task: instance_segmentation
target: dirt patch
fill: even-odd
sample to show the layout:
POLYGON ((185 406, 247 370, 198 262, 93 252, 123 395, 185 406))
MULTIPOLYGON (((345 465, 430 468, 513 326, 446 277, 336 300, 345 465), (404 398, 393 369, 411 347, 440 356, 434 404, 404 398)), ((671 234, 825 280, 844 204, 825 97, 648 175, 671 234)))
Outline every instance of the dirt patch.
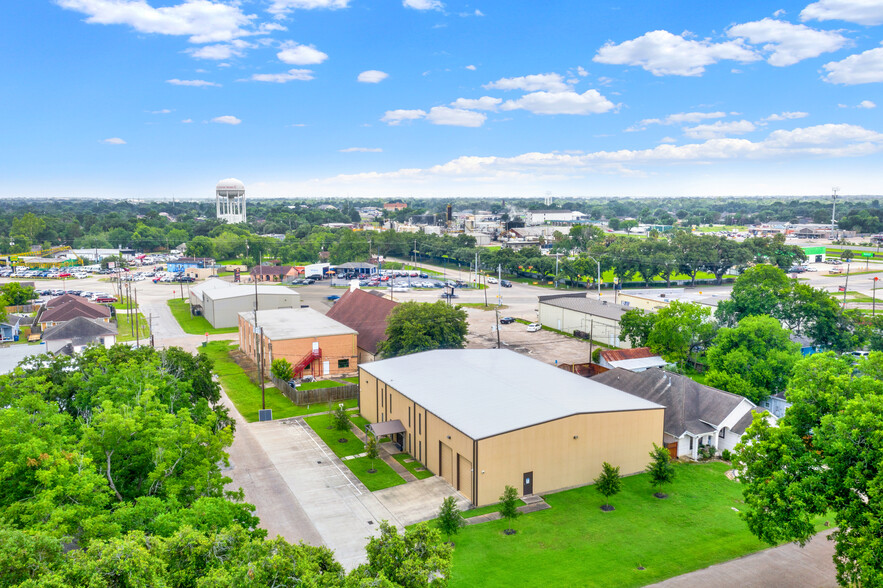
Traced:
POLYGON ((611 505, 601 505, 600 509, 605 512, 611 512, 615 510, 615 509, 616 508, 611 505))

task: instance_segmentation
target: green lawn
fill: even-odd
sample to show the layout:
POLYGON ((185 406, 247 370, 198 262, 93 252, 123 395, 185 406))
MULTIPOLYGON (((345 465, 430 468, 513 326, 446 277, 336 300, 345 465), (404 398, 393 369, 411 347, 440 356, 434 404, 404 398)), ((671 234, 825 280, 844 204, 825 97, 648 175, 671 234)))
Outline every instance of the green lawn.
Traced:
POLYGON ((382 459, 378 458, 373 461, 366 457, 351 459, 343 462, 365 485, 369 491, 375 491, 394 486, 405 484, 405 480, 400 476, 387 464, 382 459), (368 473, 367 469, 373 469, 378 470, 374 473, 368 473))
POLYGON ((184 331, 189 334, 202 335, 207 334, 221 334, 238 332, 238 328, 234 327, 215 329, 203 316, 191 316, 189 301, 178 299, 172 299, 167 302, 175 318, 184 331))
POLYGON ((409 454, 405 453, 393 454, 393 458, 409 471, 413 475, 418 479, 423 479, 431 477, 435 474, 427 470, 417 471, 417 468, 421 468, 424 466, 415 460, 407 464, 404 460, 412 458, 409 454))
POLYGON ((365 451, 365 444, 349 430, 345 431, 339 431, 333 428, 327 428, 332 425, 332 415, 328 414, 324 414, 306 418, 305 421, 320 437, 332 450, 338 457, 342 457, 359 454, 365 451), (339 439, 346 439, 346 443, 340 443, 339 439))
MULTIPOLYGON (((261 407, 261 391, 260 386, 251 381, 243 369, 229 358, 229 351, 236 349, 236 345, 232 345, 222 341, 216 341, 200 348, 200 352, 205 354, 214 361, 214 372, 218 374, 221 385, 242 416, 249 422, 258 421, 258 412, 261 407)), ((273 419, 278 419, 329 411, 328 403, 319 403, 303 407, 294 404, 274 387, 268 385, 265 389, 266 407, 273 410, 273 419)), ((357 400, 348 400, 343 403, 349 408, 356 405, 357 400)))
POLYGON ((591 486, 545 496, 552 508, 520 517, 513 526, 518 532, 513 536, 502 535, 507 523, 501 520, 465 527, 457 536, 450 587, 492 586, 640 586, 732 559, 768 547, 752 535, 734 509, 743 509, 740 484, 726 479, 727 463, 678 464, 676 481, 665 490, 670 496, 664 500, 656 499, 645 474, 623 478, 623 492, 610 500, 616 511, 605 513, 599 509, 605 500, 591 486))
POLYGON ((359 414, 355 413, 349 416, 350 420, 359 430, 364 431, 366 427, 370 422, 359 414))
MULTIPOLYGON (((495 512, 499 511, 499 504, 494 504, 486 506, 465 511, 461 512, 464 518, 472 518, 478 516, 495 512)), ((517 506, 522 506, 526 503, 519 499, 517 501, 517 506)))
POLYGON ((140 340, 143 343, 149 343, 149 324, 145 317, 140 313, 137 314, 137 323, 135 319, 135 314, 116 313, 116 319, 118 330, 117 342, 124 342, 140 340), (136 323, 140 336, 136 338, 132 329, 136 323))
POLYGON ((310 382, 305 382, 297 385, 298 390, 308 390, 325 388, 338 387, 343 386, 346 384, 337 381, 331 380, 322 380, 318 381, 310 382))
POLYGON ((473 308, 485 311, 504 310, 509 307, 506 305, 497 305, 490 303, 487 306, 483 303, 456 303, 457 306, 468 308, 473 308))
POLYGON ((359 378, 356 376, 352 377, 348 377, 342 378, 344 381, 354 384, 359 384, 359 378))

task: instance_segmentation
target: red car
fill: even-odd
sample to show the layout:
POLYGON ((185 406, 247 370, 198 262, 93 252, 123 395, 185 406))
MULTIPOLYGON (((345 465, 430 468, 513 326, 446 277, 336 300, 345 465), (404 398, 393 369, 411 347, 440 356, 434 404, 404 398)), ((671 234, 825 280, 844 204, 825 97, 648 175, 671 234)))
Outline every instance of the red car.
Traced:
POLYGON ((118 301, 115 297, 99 297, 95 299, 96 304, 97 303, 113 303, 118 301))

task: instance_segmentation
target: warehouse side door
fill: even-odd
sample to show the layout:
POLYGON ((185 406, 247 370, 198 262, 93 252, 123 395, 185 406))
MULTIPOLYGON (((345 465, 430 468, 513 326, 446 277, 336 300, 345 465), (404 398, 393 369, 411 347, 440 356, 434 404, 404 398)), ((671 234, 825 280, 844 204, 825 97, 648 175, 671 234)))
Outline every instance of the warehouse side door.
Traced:
POLYGON ((453 453, 451 448, 441 441, 439 441, 439 452, 440 474, 451 486, 455 486, 456 482, 454 479, 453 470, 453 453))

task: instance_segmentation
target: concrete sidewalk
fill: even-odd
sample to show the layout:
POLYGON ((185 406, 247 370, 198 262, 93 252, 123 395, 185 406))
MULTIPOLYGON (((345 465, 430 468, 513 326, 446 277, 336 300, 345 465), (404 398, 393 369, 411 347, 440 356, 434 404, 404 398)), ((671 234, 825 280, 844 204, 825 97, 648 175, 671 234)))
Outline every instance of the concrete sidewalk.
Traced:
POLYGON ((669 579, 651 586, 658 588, 692 588, 696 586, 711 586, 718 588, 837 588, 836 569, 833 562, 834 543, 826 539, 834 530, 827 530, 818 534, 803 548, 791 543, 766 550, 669 579))

